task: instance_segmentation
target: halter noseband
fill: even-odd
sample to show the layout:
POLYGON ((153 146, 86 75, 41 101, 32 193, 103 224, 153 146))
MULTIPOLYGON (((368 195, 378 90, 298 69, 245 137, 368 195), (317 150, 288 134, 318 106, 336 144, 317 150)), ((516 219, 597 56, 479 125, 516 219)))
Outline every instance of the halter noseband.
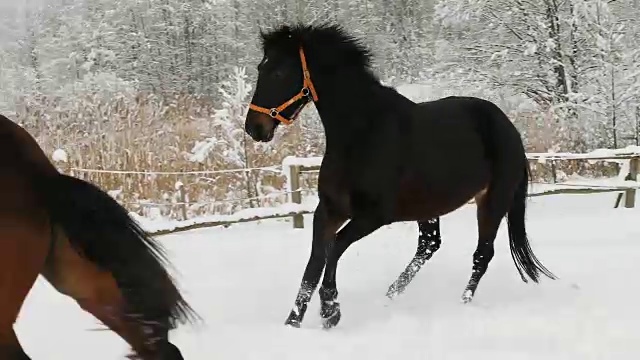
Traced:
MULTIPOLYGON (((303 76, 303 87, 295 96, 276 108, 269 109, 255 105, 252 102, 249 106, 249 108, 255 111, 266 114, 288 125, 291 124, 294 119, 288 119, 281 115, 281 112, 303 97, 309 97, 310 94, 314 102, 318 100, 318 97, 312 82, 310 78, 310 74, 307 65, 303 49, 300 46, 299 52, 302 66, 303 76)), ((307 103, 306 103, 299 109, 301 111, 307 103)))

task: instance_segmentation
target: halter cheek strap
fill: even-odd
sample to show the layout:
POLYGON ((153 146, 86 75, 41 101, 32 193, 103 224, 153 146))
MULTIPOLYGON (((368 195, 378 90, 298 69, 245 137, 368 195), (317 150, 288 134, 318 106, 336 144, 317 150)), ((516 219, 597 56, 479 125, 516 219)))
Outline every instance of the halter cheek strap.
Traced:
MULTIPOLYGON (((297 94, 287 101, 276 108, 269 109, 255 105, 252 102, 249 106, 249 108, 255 111, 266 114, 288 125, 293 122, 294 118, 288 119, 281 115, 280 113, 297 101, 304 97, 309 98, 310 95, 314 102, 318 101, 318 97, 316 91, 310 78, 310 74, 308 69, 304 52, 301 46, 299 50, 303 74, 303 87, 297 94)), ((304 103, 300 109, 301 111, 307 103, 304 103)))

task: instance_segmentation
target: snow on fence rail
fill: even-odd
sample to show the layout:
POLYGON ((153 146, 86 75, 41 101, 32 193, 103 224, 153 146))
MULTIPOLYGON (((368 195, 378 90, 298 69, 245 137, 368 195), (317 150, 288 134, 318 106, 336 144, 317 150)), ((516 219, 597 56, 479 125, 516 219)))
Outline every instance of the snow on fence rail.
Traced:
MULTIPOLYGON (((614 204, 617 208, 624 196, 624 207, 630 208, 635 207, 636 190, 640 188, 637 176, 640 169, 640 146, 632 146, 626 148, 613 150, 601 149, 588 153, 528 153, 527 157, 531 162, 550 163, 553 177, 553 183, 533 183, 530 193, 530 197, 558 194, 583 194, 607 192, 620 192, 614 204), (592 163, 603 161, 621 163, 619 175, 613 178, 558 182, 555 167, 557 161, 580 160, 592 163)), ((230 215, 217 215, 203 216, 191 219, 175 220, 151 220, 132 213, 148 231, 155 235, 160 235, 202 228, 218 226, 226 226, 236 223, 281 218, 292 218, 294 228, 304 228, 303 215, 313 213, 316 204, 312 202, 303 204, 300 175, 319 171, 322 157, 299 158, 290 156, 285 158, 281 165, 244 169, 201 171, 171 172, 149 171, 119 171, 69 168, 78 172, 94 172, 128 174, 171 175, 200 174, 220 174, 232 172, 243 172, 256 170, 281 171, 286 177, 286 189, 278 194, 285 194, 289 197, 287 202, 278 206, 264 208, 248 208, 230 215)), ((185 210, 187 205, 193 205, 199 203, 190 203, 182 198, 180 203, 185 210)), ((218 200, 218 202, 243 201, 247 199, 218 200)))
POLYGON ((90 169, 70 167, 69 170, 78 172, 89 173, 123 174, 136 175, 145 175, 149 176, 164 175, 204 175, 219 174, 240 173, 244 173, 258 170, 265 171, 280 172, 280 166, 274 166, 247 168, 216 170, 188 171, 181 172, 173 171, 139 171, 117 170, 90 169))
POLYGON ((185 220, 163 220, 159 221, 149 220, 132 212, 133 217, 148 231, 153 235, 162 235, 203 228, 207 228, 219 226, 228 226, 233 224, 271 219, 278 219, 292 217, 307 214, 311 214, 315 208, 315 204, 299 204, 287 203, 279 206, 267 208, 249 208, 230 215, 214 215, 185 220))

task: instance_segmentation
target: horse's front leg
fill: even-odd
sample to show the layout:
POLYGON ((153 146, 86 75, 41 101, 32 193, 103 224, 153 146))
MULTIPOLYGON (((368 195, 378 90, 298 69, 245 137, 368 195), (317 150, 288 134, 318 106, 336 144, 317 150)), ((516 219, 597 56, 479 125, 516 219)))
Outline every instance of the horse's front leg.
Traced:
POLYGON ((365 216, 356 216, 342 229, 338 233, 335 240, 327 249, 327 258, 325 271, 322 285, 319 291, 321 302, 321 316, 323 320, 323 325, 325 329, 331 328, 337 325, 341 318, 340 305, 337 301, 338 292, 336 282, 336 273, 338 261, 350 245, 368 235, 387 223, 379 217, 365 216))
POLYGON ((319 282, 321 275, 326 263, 326 249, 328 245, 334 242, 337 231, 347 219, 342 216, 338 216, 329 211, 326 205, 326 202, 321 200, 314 213, 313 226, 313 236, 311 252, 294 305, 285 323, 287 326, 299 327, 304 317, 309 301, 319 282))

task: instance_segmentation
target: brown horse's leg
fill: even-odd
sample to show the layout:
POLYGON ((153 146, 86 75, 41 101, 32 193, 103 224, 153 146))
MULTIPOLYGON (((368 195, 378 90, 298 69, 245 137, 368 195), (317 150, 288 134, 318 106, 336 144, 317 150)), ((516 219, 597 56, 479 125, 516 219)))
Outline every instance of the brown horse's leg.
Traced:
POLYGON ((0 359, 7 360, 31 360, 31 358, 26 354, 22 348, 12 327, 5 334, 4 330, 1 334, 3 343, 0 346, 0 359))
MULTIPOLYGON (((110 329, 116 333, 131 346, 138 356, 144 359, 159 359, 158 352, 161 351, 154 348, 154 339, 158 335, 147 332, 151 329, 137 322, 131 317, 126 317, 126 305, 120 289, 111 274, 99 268, 78 254, 71 246, 67 238, 58 230, 52 257, 48 261, 43 275, 58 291, 73 298, 86 311, 93 315, 110 329)), ((165 333, 158 336, 166 336, 165 333)))
POLYGON ((15 216, 10 217, 0 213, 0 359, 15 360, 29 360, 18 340, 13 327, 23 303, 45 263, 50 245, 50 237, 46 225, 39 228, 30 221, 26 221, 15 216))
POLYGON ((388 289, 386 296, 392 298, 403 293, 408 285, 419 271, 426 261, 428 261, 440 247, 441 243, 440 222, 440 218, 436 217, 425 221, 418 221, 419 233, 418 246, 415 254, 413 258, 396 280, 388 289))

